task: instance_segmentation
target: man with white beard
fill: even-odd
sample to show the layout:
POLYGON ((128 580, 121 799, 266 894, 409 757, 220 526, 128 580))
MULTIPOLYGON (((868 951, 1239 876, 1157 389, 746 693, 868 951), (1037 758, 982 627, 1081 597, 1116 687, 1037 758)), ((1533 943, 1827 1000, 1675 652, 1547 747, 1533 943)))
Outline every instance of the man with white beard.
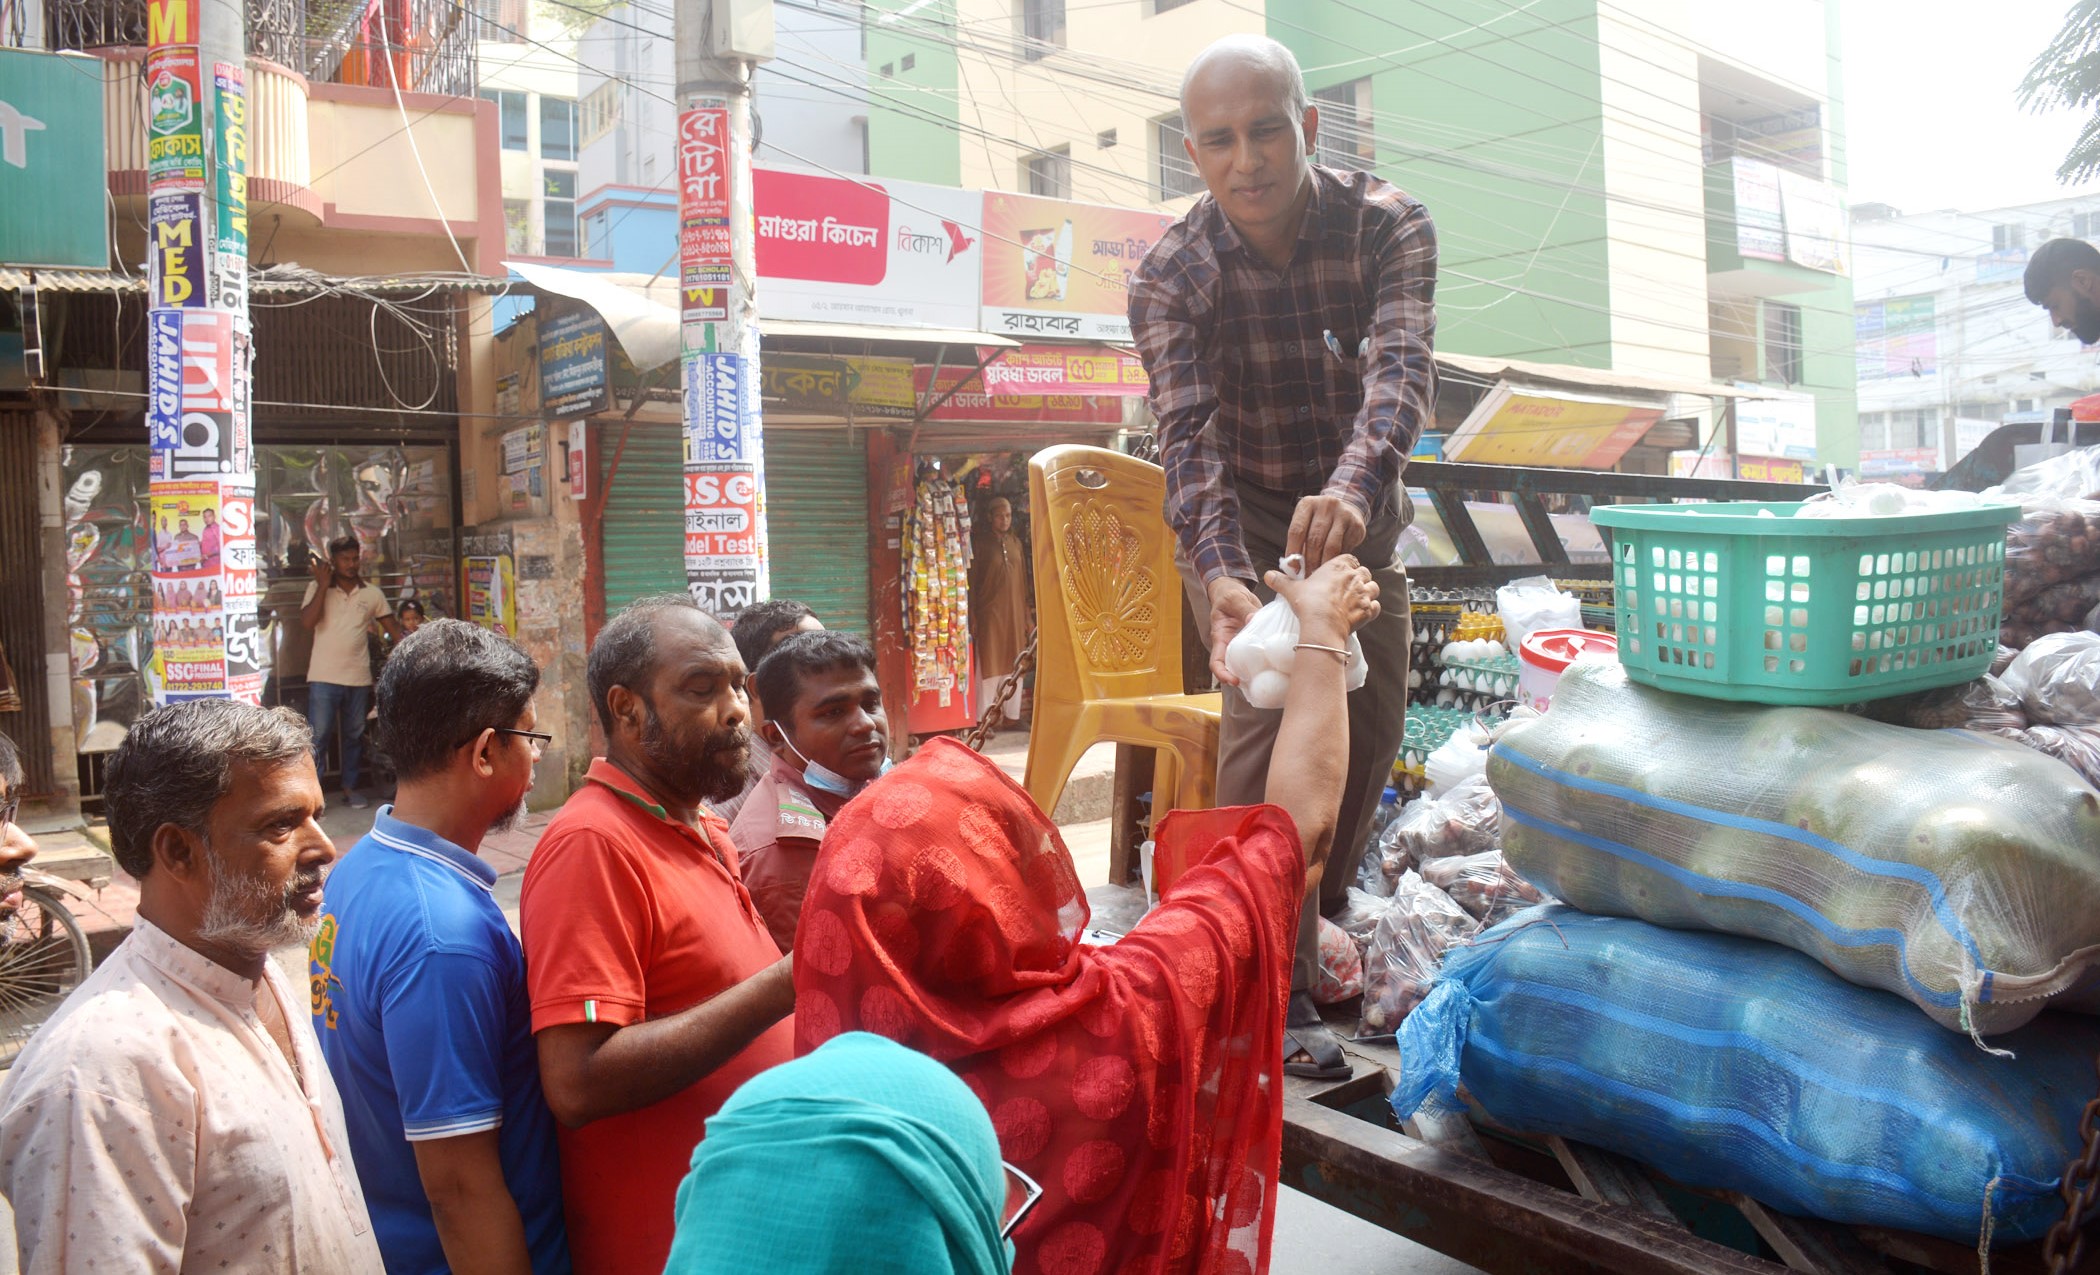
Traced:
POLYGON ((379 739, 397 774, 397 797, 330 876, 327 906, 311 949, 312 1023, 342 1094, 353 1153, 389 1275, 469 1271, 566 1275, 569 1268, 555 1127, 540 1086, 522 952, 491 892, 498 873, 476 854, 486 834, 517 826, 543 745, 552 737, 535 730, 536 665, 518 645, 476 625, 440 618, 402 639, 385 664, 377 688, 379 739))
POLYGON ((294 713, 207 699, 158 708, 138 720, 109 762, 105 790, 113 854, 141 889, 135 928, 34 1037, 16 1063, 0 1107, 0 1190, 14 1207, 21 1268, 25 1272, 98 1270, 346 1272, 378 1270, 380 1258, 347 1144, 343 1110, 299 997, 270 959, 271 950, 311 938, 322 906, 321 874, 336 852, 316 820, 324 807, 306 723, 294 713))

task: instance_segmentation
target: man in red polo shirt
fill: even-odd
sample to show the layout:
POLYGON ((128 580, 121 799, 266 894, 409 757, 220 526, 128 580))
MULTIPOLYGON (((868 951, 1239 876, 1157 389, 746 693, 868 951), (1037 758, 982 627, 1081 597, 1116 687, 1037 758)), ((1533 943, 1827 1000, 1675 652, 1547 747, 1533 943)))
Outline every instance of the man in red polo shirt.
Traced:
POLYGON ((792 1056, 793 976, 743 885, 727 826, 702 804, 740 790, 749 756, 745 669, 728 633, 684 596, 639 600, 606 626, 591 649, 586 676, 609 746, 542 837, 522 882, 521 927, 543 1090, 560 1128, 570 1247, 577 1275, 622 1275, 663 1269, 674 1232, 674 1196, 707 1120, 745 1079, 792 1056))

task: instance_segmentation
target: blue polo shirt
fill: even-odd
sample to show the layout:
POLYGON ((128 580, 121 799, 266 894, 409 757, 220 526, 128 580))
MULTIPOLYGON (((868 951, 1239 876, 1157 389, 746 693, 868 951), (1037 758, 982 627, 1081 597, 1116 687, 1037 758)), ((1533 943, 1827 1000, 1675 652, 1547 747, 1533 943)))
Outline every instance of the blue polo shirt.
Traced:
POLYGON ((555 1125, 540 1086, 522 951, 492 893, 496 872, 478 857, 423 829, 395 820, 385 805, 370 832, 345 855, 326 880, 321 926, 310 950, 312 1011, 322 1050, 342 1098, 354 1161, 389 1275, 431 1275, 449 1271, 410 1143, 499 1129, 499 1155, 510 1191, 519 1208, 536 1275, 569 1272, 555 1125))

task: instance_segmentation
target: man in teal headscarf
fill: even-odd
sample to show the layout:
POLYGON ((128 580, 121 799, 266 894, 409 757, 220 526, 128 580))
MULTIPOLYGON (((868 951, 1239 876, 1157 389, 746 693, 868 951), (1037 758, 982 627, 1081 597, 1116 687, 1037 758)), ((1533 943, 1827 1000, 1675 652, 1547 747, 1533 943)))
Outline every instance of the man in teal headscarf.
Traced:
POLYGON ((1008 1191, 996 1135, 981 1103, 950 1070, 926 1056, 872 1034, 849 1032, 805 1057, 754 1076, 710 1119, 676 1199, 677 1229, 665 1275, 790 1275, 853 1271, 857 1275, 1008 1275, 1011 1251, 1002 1234, 1008 1191))

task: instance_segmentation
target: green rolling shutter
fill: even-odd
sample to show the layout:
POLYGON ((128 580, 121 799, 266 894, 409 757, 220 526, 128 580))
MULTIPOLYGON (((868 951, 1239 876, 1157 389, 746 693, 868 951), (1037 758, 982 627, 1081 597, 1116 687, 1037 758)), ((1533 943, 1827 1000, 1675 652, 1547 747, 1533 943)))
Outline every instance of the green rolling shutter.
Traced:
POLYGON ((606 496, 602 533, 606 618, 611 619, 636 598, 660 593, 684 591, 683 427, 669 423, 633 423, 621 450, 622 423, 602 422, 592 426, 598 440, 600 485, 606 496), (620 451, 617 473, 613 472, 614 451, 620 451))
POLYGON ((828 628, 866 635, 870 633, 867 467, 865 449, 840 430, 790 430, 777 428, 764 431, 771 596, 805 602, 828 628))

